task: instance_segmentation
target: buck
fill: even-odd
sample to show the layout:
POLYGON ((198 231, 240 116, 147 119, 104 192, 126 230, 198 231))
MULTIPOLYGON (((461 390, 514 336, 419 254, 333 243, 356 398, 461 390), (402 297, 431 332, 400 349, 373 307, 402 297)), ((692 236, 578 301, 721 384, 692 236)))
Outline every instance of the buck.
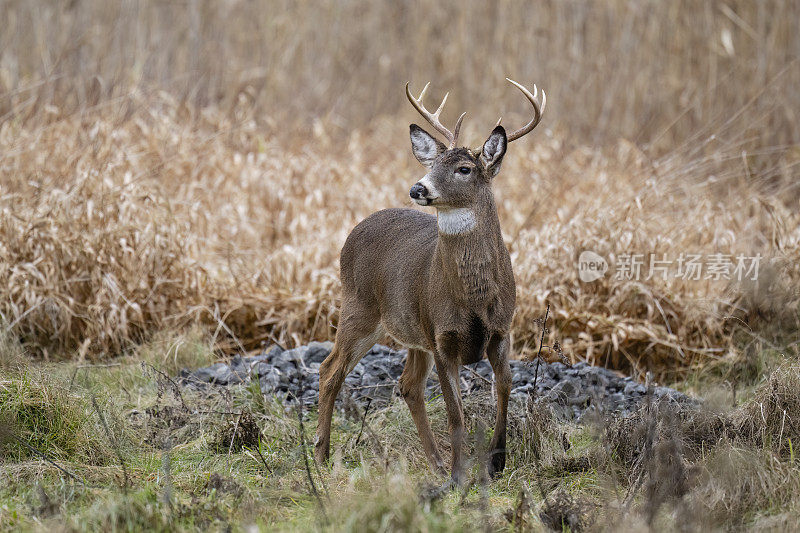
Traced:
POLYGON ((372 345, 387 334, 409 351, 398 387, 410 411, 428 460, 437 471, 446 471, 427 417, 424 394, 427 378, 435 362, 447 414, 451 446, 451 481, 459 485, 463 480, 462 446, 465 437, 459 375, 460 366, 477 362, 486 355, 493 369, 497 404, 495 427, 489 450, 488 473, 495 478, 505 469, 506 423, 511 374, 508 359, 510 326, 515 307, 515 284, 509 254, 503 242, 491 184, 500 169, 507 145, 532 131, 539 124, 547 99, 542 91, 542 101, 516 81, 506 79, 519 88, 533 107, 533 118, 523 127, 508 136, 499 121, 480 149, 456 147, 464 112, 458 119, 452 132, 441 123, 440 116, 448 95, 433 114, 424 107, 423 99, 429 83, 415 99, 406 83, 406 94, 413 107, 450 143, 446 146, 414 123, 410 127, 412 151, 429 172, 410 189, 410 196, 418 205, 435 207, 436 216, 413 209, 386 209, 372 214, 353 228, 342 249, 340 259, 342 303, 334 347, 320 367, 319 416, 314 456, 321 463, 328 460, 333 406, 345 378, 372 345))

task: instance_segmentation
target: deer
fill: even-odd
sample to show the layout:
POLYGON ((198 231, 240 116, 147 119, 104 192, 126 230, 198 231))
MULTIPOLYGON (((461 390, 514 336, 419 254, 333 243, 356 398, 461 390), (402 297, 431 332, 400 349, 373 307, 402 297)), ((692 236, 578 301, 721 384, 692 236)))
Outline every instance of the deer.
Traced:
POLYGON ((480 149, 457 147, 459 132, 466 113, 459 115, 452 132, 439 121, 449 92, 433 114, 422 104, 429 82, 415 99, 406 83, 406 96, 416 111, 448 142, 447 146, 416 124, 409 125, 412 154, 428 171, 410 190, 409 195, 417 205, 434 207, 436 216, 413 208, 392 208, 375 212, 357 224, 347 238, 340 255, 341 300, 340 315, 332 350, 320 366, 318 421, 314 458, 322 465, 329 459, 331 424, 335 400, 347 375, 374 344, 387 335, 409 350, 398 385, 417 430, 427 460, 435 471, 447 475, 426 411, 425 385, 434 363, 446 409, 451 449, 450 484, 462 485, 465 473, 462 451, 465 435, 459 368, 487 357, 494 375, 496 418, 488 455, 488 474, 494 479, 501 475, 506 463, 506 420, 512 378, 509 364, 510 330, 516 302, 516 288, 510 257, 502 237, 492 186, 500 168, 508 144, 531 132, 540 123, 547 99, 543 90, 540 104, 535 84, 532 93, 521 84, 505 78, 522 92, 533 108, 533 118, 523 127, 507 135, 500 119, 480 149))

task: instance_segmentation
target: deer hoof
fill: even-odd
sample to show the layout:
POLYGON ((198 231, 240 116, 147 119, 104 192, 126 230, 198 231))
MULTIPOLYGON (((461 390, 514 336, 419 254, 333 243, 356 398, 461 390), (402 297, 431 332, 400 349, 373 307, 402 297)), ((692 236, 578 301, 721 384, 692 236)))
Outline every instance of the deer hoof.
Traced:
POLYGON ((496 479, 500 477, 504 469, 505 465, 506 456, 505 451, 497 451, 491 455, 488 466, 488 472, 491 479, 496 479))
POLYGON ((439 456, 431 458, 431 464, 435 472, 442 475, 447 475, 447 469, 444 462, 439 456))

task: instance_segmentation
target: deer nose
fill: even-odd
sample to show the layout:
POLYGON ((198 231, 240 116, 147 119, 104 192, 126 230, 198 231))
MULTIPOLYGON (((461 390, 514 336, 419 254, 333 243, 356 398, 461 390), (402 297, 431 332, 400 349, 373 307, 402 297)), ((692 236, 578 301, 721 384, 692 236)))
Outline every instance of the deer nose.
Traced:
POLYGON ((426 197, 428 193, 427 189, 423 184, 417 183, 411 187, 410 192, 410 197, 413 199, 421 199, 426 197))

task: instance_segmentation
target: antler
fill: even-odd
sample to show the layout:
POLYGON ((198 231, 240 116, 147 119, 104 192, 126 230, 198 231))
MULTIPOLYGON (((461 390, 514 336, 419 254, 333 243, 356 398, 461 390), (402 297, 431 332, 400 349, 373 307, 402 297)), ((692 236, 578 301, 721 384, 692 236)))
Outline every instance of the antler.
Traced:
POLYGON ((431 83, 427 83, 421 92, 419 97, 415 99, 412 95, 409 88, 409 84, 407 81, 406 88, 406 95, 413 107, 440 133, 446 138, 449 143, 449 149, 455 148, 463 118, 467 112, 462 113, 457 121, 453 133, 449 130, 440 122, 439 117, 450 93, 446 93, 436 112, 431 113, 423 106, 423 98, 430 84, 431 83))
MULTIPOLYGON (((540 121, 546 105, 546 93, 542 90, 542 99, 541 106, 537 100, 537 95, 538 91, 535 84, 533 87, 533 94, 527 89, 516 81, 506 78, 506 80, 518 88, 531 103, 535 111, 534 116, 527 125, 507 136, 507 141, 511 142, 525 135, 534 129, 540 121)), ((497 123, 499 126, 502 118, 497 123)))

